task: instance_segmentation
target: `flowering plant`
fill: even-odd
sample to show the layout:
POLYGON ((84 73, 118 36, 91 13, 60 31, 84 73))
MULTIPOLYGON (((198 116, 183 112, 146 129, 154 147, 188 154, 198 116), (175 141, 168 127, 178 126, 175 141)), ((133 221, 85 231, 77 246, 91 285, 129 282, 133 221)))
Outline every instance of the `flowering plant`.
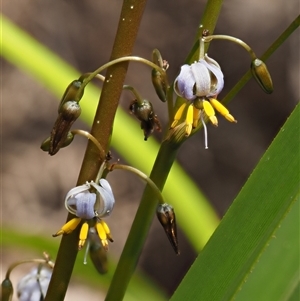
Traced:
MULTIPOLYGON (((74 136, 78 134, 86 136, 89 140, 76 186, 68 192, 64 202, 68 212, 67 223, 53 236, 63 235, 55 266, 45 300, 63 300, 70 280, 78 249, 83 248, 86 240, 93 245, 95 233, 101 241, 98 250, 107 249, 107 242, 111 237, 103 219, 114 209, 115 199, 106 179, 107 174, 118 168, 133 172, 146 181, 147 185, 122 254, 110 284, 106 300, 121 300, 124 296, 129 282, 134 272, 155 211, 177 255, 181 244, 177 240, 176 220, 187 233, 197 252, 205 245, 218 222, 215 212, 210 215, 210 229, 205 233, 202 224, 205 217, 195 213, 201 201, 193 196, 183 176, 178 177, 179 185, 172 185, 172 190, 182 189, 183 197, 174 193, 172 198, 167 197, 168 176, 178 151, 182 145, 203 128, 205 140, 204 147, 208 148, 206 121, 210 120, 214 126, 218 125, 215 109, 228 120, 235 123, 235 119, 225 106, 252 75, 265 92, 270 93, 273 89, 272 81, 264 62, 283 41, 282 35, 259 60, 249 46, 237 38, 213 34, 221 5, 220 1, 208 1, 194 47, 173 80, 174 84, 169 80, 168 65, 158 50, 154 50, 152 61, 131 55, 135 39, 146 1, 124 1, 121 13, 117 37, 109 62, 90 73, 72 76, 73 81, 67 87, 58 107, 58 112, 49 137, 42 143, 42 149, 58 157, 64 147, 72 148, 74 136), (123 166, 118 162, 110 164, 108 158, 111 136, 113 141, 122 127, 128 129, 130 123, 125 119, 118 125, 119 116, 115 116, 122 90, 129 90, 134 97, 129 106, 132 114, 139 120, 143 133, 139 132, 133 136, 123 135, 126 139, 119 149, 130 146, 130 152, 146 161, 154 154, 148 155, 152 139, 151 134, 161 130, 164 135, 152 172, 147 175, 133 167, 123 166), (215 39, 232 40, 245 48, 251 54, 251 70, 223 100, 219 96, 223 88, 223 80, 226 76, 223 65, 208 56, 207 47, 215 39), (153 103, 142 98, 136 88, 124 84, 128 63, 133 61, 140 62, 151 67, 152 82, 159 99, 166 103, 168 114, 167 127, 162 126, 159 120, 160 112, 153 103), (88 92, 86 88, 95 77, 103 81, 101 98, 90 133, 85 133, 71 129, 77 119, 90 111, 85 98, 88 92), (133 140, 140 139, 148 145, 141 152, 133 140), (174 90, 178 97, 173 99, 174 90), (105 76, 100 73, 107 69, 105 76), (168 199, 169 205, 163 200, 168 199)), ((238 293, 245 278, 250 272, 280 223, 285 227, 283 220, 289 208, 296 208, 294 204, 298 193, 297 172, 288 166, 297 166, 299 159, 292 150, 298 149, 293 130, 297 129, 298 107, 292 115, 262 160, 258 168, 227 213, 171 300, 181 300, 187 296, 191 301, 200 298, 204 300, 228 300, 238 293), (282 175, 288 173, 289 189, 282 192, 280 184, 282 175), (266 187, 270 187, 271 193, 265 194, 266 187), (277 160, 281 163, 274 167, 277 160), (292 164, 281 164, 288 161, 292 164), (210 277, 213 270, 214 278, 210 277), (261 179, 266 179, 261 185, 261 179)), ((286 39, 299 25, 299 16, 283 34, 286 39)), ((101 262, 99 253, 94 252, 91 256, 93 262, 101 262)), ((294 222, 295 216, 289 214, 289 218, 294 222)), ((104 250, 104 257, 110 254, 104 250)), ((241 121, 242 114, 237 117, 241 121)))

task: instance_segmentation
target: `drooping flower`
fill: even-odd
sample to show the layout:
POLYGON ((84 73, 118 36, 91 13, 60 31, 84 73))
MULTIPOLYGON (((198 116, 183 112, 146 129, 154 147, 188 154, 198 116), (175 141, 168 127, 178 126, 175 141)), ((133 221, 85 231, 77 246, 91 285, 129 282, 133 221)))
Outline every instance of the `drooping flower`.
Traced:
POLYGON ((100 179, 99 185, 92 181, 74 188, 69 191, 65 199, 65 206, 68 211, 76 216, 65 224, 57 233, 53 235, 55 237, 64 234, 69 234, 79 225, 82 220, 84 220, 80 230, 78 247, 79 251, 83 247, 88 235, 89 227, 89 223, 95 228, 101 241, 102 245, 106 248, 108 247, 108 240, 113 241, 108 226, 101 218, 109 216, 113 209, 115 202, 114 196, 110 185, 106 179, 100 179), (96 193, 90 191, 93 187, 96 191, 96 193))
POLYGON ((44 300, 49 284, 51 277, 52 273, 49 269, 42 266, 38 266, 31 270, 31 272, 22 278, 19 282, 17 288, 17 293, 20 301, 39 301, 44 300))
MULTIPOLYGON (((217 95, 221 92, 224 86, 224 76, 218 63, 206 55, 202 59, 190 65, 183 65, 179 74, 174 83, 174 89, 177 94, 190 102, 187 112, 186 119, 186 136, 189 136, 193 128, 195 128, 198 124, 199 119, 205 114, 216 127, 218 125, 218 121, 215 115, 215 109, 223 115, 229 122, 237 122, 229 112, 224 105, 223 105, 216 99, 217 95)), ((173 123, 172 123, 171 128, 175 127, 181 118, 187 104, 188 103, 183 103, 175 114, 173 123)))

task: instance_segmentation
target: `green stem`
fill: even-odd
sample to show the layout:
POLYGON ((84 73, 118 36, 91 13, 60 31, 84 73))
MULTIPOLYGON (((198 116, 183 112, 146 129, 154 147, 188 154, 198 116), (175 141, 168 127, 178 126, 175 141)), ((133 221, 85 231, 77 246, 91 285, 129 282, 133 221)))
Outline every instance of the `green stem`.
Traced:
POLYGON ((124 90, 128 90, 132 92, 132 93, 135 97, 137 102, 139 105, 143 105, 143 99, 139 93, 138 93, 136 89, 129 85, 124 85, 123 88, 124 90))
MULTIPOLYGON (((285 41, 299 26, 300 24, 300 16, 298 16, 287 28, 271 45, 267 50, 261 57, 261 61, 266 61, 285 41)), ((222 100, 222 103, 226 104, 230 102, 237 94, 247 82, 251 79, 252 75, 251 70, 248 70, 242 77, 238 82, 229 92, 222 100)))
POLYGON ((254 60, 257 58, 254 52, 251 48, 250 46, 240 39, 231 36, 225 35, 209 35, 211 36, 204 37, 202 38, 205 43, 208 43, 215 39, 223 40, 227 40, 237 44, 244 48, 250 55, 252 60, 254 60))
POLYGON ((52 268, 54 267, 54 263, 51 261, 47 259, 30 259, 28 260, 24 260, 16 262, 10 265, 6 273, 5 279, 9 279, 11 273, 13 269, 20 265, 27 263, 38 263, 48 265, 48 267, 52 268))
POLYGON ((117 169, 124 170, 131 172, 135 174, 145 181, 147 182, 147 183, 151 188, 156 196, 157 199, 160 204, 164 204, 165 202, 161 193, 161 192, 152 180, 145 174, 139 170, 131 166, 118 164, 112 164, 109 168, 110 171, 117 169))
MULTIPOLYGON (((118 106, 119 100, 127 70, 129 62, 128 61, 115 64, 107 69, 106 77, 111 79, 109 81, 105 81, 91 131, 91 135, 97 139, 106 152, 108 150, 116 111, 118 106)), ((57 256, 56 262, 45 300, 46 301, 63 301, 66 293, 77 255, 77 250, 78 238, 80 227, 78 227, 71 234, 63 236, 57 256)), ((124 0, 119 21, 118 29, 114 43, 110 60, 114 60, 118 58, 131 55, 144 9, 146 4, 146 0, 124 0)), ((99 155, 99 151, 93 142, 89 141, 87 147, 77 183, 78 186, 95 178, 103 161, 99 155)), ((67 221, 74 217, 68 214, 67 221)))
MULTIPOLYGON (((78 90, 77 95, 82 95, 84 90, 84 89, 91 80, 97 77, 101 80, 105 81, 105 77, 104 77, 99 73, 102 72, 102 71, 120 63, 125 62, 134 61, 142 63, 151 67, 157 70, 163 74, 165 74, 165 71, 161 68, 152 62, 148 60, 141 57, 135 56, 125 56, 112 60, 105 64, 100 67, 93 72, 86 73, 82 76, 84 79, 82 84, 78 90)), ((107 81, 109 83, 111 76, 112 78, 112 74, 111 73, 107 81)))
MULTIPOLYGON (((143 194, 143 196, 134 220, 128 237, 119 261, 106 297, 105 301, 117 301, 122 300, 124 296, 131 277, 134 272, 150 227, 157 205, 157 197, 154 191, 147 185, 143 194)), ((175 159, 179 145, 175 145, 167 141, 164 141, 161 146, 152 170, 150 177, 159 189, 162 190, 175 159)))
MULTIPOLYGON (((199 57, 199 40, 202 36, 203 31, 204 29, 208 30, 210 34, 213 34, 222 6, 223 0, 208 0, 203 14, 197 34, 195 38, 195 41, 193 46, 190 52, 185 61, 186 63, 190 64, 195 61, 198 61, 199 57)), ((205 51, 206 53, 209 45, 210 44, 206 44, 206 48, 205 51)))
MULTIPOLYGON (((151 188, 147 185, 145 189, 138 209, 129 234, 115 272, 105 300, 106 301, 117 301, 122 300, 125 294, 127 287, 136 267, 152 221, 157 205, 156 197, 151 188)), ((165 140, 161 145, 160 149, 156 158, 150 177, 159 189, 162 191, 171 168, 176 158, 177 152, 181 144, 182 143, 174 143, 169 140, 165 140)), ((212 33, 216 24, 220 11, 222 3, 222 0, 208 0, 203 18, 201 24, 212 33)), ((195 52, 194 46, 188 57, 188 60, 193 59, 195 52)), ((199 49, 199 37, 197 34, 197 38, 198 47, 199 49)))

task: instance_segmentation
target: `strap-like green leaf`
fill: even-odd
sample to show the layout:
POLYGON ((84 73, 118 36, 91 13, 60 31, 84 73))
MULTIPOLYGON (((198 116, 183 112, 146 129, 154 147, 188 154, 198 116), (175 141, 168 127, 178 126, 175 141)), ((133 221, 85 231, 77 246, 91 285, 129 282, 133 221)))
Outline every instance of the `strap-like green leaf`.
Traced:
MULTIPOLYGON (((274 278, 274 273, 280 274, 283 262, 287 265, 297 264, 297 269, 290 269, 290 274, 280 277, 296 277, 295 273, 299 270, 299 258, 295 260, 295 256, 285 256, 281 248, 287 248, 284 244, 278 244, 276 240, 276 230, 282 224, 289 211, 291 216, 298 215, 299 221, 299 207, 294 203, 299 197, 299 161, 300 105, 298 105, 278 134, 226 214, 206 246, 200 254, 173 296, 171 301, 182 300, 187 301, 191 300, 211 301, 232 300, 241 288, 250 272, 255 273, 255 266, 268 245, 276 244, 282 257, 273 260, 271 264, 275 267, 269 270, 266 276, 264 289, 269 290, 274 278)), ((289 280, 279 293, 284 293, 289 286, 293 289, 290 296, 297 290, 297 283, 293 286, 289 280)), ((292 238, 289 248, 299 248, 299 236, 292 238)), ((282 299, 279 294, 276 299, 261 299, 254 297, 247 300, 277 301, 290 299, 282 299)), ((292 227, 300 226, 294 220, 292 227)))

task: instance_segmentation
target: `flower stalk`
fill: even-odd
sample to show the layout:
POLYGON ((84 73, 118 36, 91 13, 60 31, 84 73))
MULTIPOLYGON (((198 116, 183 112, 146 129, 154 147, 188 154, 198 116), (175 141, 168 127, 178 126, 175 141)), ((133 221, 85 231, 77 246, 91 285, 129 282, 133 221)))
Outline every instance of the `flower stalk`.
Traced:
MULTIPOLYGON (((109 82, 105 81, 96 113, 92 128, 91 133, 99 142, 107 154, 109 146, 111 133, 115 116, 128 66, 128 62, 123 62, 108 67, 106 75, 111 78, 109 82)), ((46 296, 44 301, 63 301, 66 293, 77 255, 77 248, 79 232, 79 227, 69 235, 63 236, 57 256, 56 263, 46 296)), ((146 0, 135 1, 131 0, 124 0, 122 8, 117 32, 110 59, 111 60, 126 56, 132 52, 139 26, 144 10, 146 4, 146 0)), ((87 147, 77 183, 77 185, 81 185, 95 178, 103 161, 99 155, 99 151, 93 142, 89 141, 87 147)), ((67 221, 75 217, 71 214, 68 214, 67 221)))

